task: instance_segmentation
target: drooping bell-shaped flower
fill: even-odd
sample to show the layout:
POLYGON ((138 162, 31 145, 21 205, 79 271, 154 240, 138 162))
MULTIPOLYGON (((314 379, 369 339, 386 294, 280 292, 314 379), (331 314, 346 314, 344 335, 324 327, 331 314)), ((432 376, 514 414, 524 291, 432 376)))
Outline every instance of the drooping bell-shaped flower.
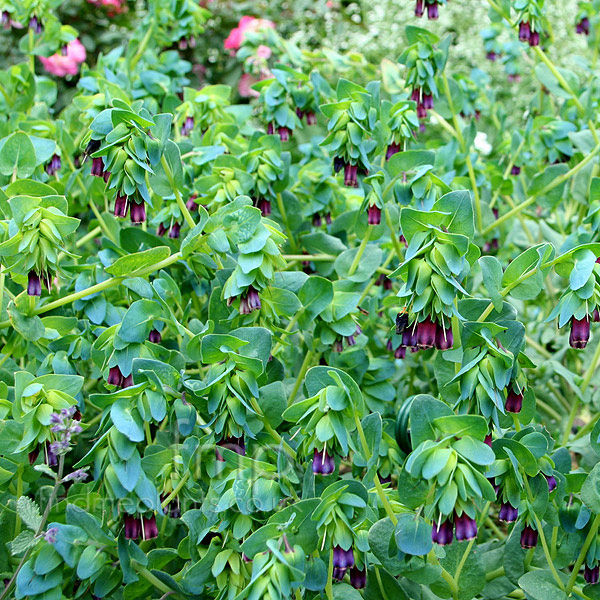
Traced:
POLYGON ((129 200, 127 196, 121 193, 117 193, 115 200, 114 211, 114 215, 118 217, 122 217, 122 218, 126 217, 129 210, 129 200))
POLYGON ((415 11, 415 16, 419 18, 423 17, 424 11, 424 0, 416 0, 415 11))
POLYGON ((467 513, 464 513, 460 516, 455 516, 454 522, 455 524, 455 532, 457 541, 469 540, 474 539, 477 535, 477 524, 475 520, 470 517, 467 513))
POLYGON ((199 206, 199 205, 196 201, 196 200, 198 196, 197 194, 192 194, 186 203, 186 206, 189 211, 194 212, 198 210, 199 206))
POLYGON ((187 116, 181 128, 181 135, 185 137, 186 137, 190 135, 194 128, 194 117, 192 116, 187 116))
POLYGON ((217 448, 215 448, 215 453, 217 460, 221 462, 225 462, 225 460, 219 451, 218 447, 226 448, 232 451, 241 456, 245 456, 246 452, 244 437, 232 437, 234 436, 225 438, 217 443, 217 448))
POLYGON ((438 523, 433 523, 432 532, 432 541, 439 545, 448 545, 452 543, 453 539, 453 532, 454 526, 451 520, 447 519, 438 526, 438 523))
POLYGON ((381 222, 381 209, 376 205, 371 205, 368 209, 368 225, 379 225, 381 222))
POLYGON ((146 218, 146 213, 145 202, 142 200, 138 202, 135 198, 131 203, 130 208, 130 218, 132 223, 136 224, 145 222, 146 218))
POLYGON ((239 310, 240 314, 249 314, 255 310, 259 310, 261 307, 261 303, 258 291, 251 286, 249 286, 245 295, 242 296, 240 300, 240 306, 239 310))
POLYGON ((452 348, 454 342, 452 328, 445 328, 442 326, 438 325, 436 326, 435 343, 435 347, 439 350, 447 350, 452 348))
POLYGON ((519 40, 525 42, 529 42, 531 34, 531 30, 529 22, 526 21, 522 21, 519 26, 519 40))
POLYGON ((288 142, 292 134, 291 130, 288 128, 283 126, 279 126, 277 131, 279 135, 282 142, 288 142))
POLYGON ((27 292, 29 296, 41 296, 42 287, 41 282, 40 276, 32 269, 28 274, 28 281, 27 292))
POLYGON ((30 18, 29 23, 29 29, 31 29, 34 33, 38 34, 42 33, 43 29, 43 22, 35 15, 34 15, 30 18))
POLYGON ((317 122, 317 118, 315 113, 310 111, 309 111, 307 112, 306 113, 306 122, 308 126, 315 125, 317 122))
POLYGON ((386 160, 388 160, 395 154, 401 151, 401 149, 400 144, 394 143, 396 142, 392 142, 388 145, 386 153, 386 160))
POLYGON ((586 563, 584 570, 584 578, 586 582, 591 585, 594 585, 598 583, 600 579, 600 568, 597 564, 593 567, 589 567, 586 563))
POLYGON ((344 550, 341 546, 335 546, 333 550, 333 566, 344 569, 348 568, 353 567, 355 563, 353 551, 352 546, 348 550, 344 550))
POLYGON ((439 9, 438 4, 436 0, 431 4, 427 4, 427 13, 428 19, 433 20, 434 20, 438 19, 439 15, 439 9))
POLYGON ((357 174, 357 165, 345 164, 344 167, 344 185, 348 187, 358 187, 357 174))
POLYGON ((172 239, 176 239, 180 237, 180 230, 181 226, 178 222, 174 222, 170 229, 168 237, 172 239))
POLYGON ((125 538, 127 539, 136 540, 141 536, 142 528, 141 519, 136 515, 125 514, 124 520, 125 538))
POLYGON ((151 516, 142 518, 142 532, 144 540, 148 540, 153 539, 158 537, 158 529, 156 521, 156 515, 151 516))
POLYGON ((115 365, 109 369, 109 374, 107 380, 108 384, 117 386, 122 387, 123 375, 118 365, 115 365))
POLYGON ((362 570, 355 566, 350 569, 350 584, 356 589, 364 589, 366 586, 366 580, 367 578, 366 569, 362 570))
POLYGON ((583 17, 576 25, 576 33, 579 34, 585 35, 589 35, 590 31, 590 25, 589 18, 587 17, 583 17))
POLYGON ((533 548, 537 546, 538 540, 538 530, 534 529, 528 525, 525 525, 522 531, 520 539, 520 543, 522 548, 527 549, 533 548))
POLYGON ((590 335, 590 321, 587 315, 584 319, 577 319, 572 316, 571 323, 571 329, 569 341, 571 348, 584 349, 587 345, 590 335))
POLYGON ((46 166, 46 171, 49 176, 52 176, 61 169, 61 160, 60 155, 54 154, 46 166))
POLYGON ((417 346, 422 349, 426 348, 430 348, 435 345, 437 324, 428 317, 423 321, 419 322, 417 325, 417 346))
POLYGON ((518 508, 513 507, 510 503, 506 502, 507 503, 502 503, 498 516, 499 520, 505 522, 514 522, 517 520, 519 512, 518 508))
POLYGON ((549 491, 550 493, 556 489, 557 487, 557 483, 556 479, 553 474, 549 476, 544 474, 545 479, 546 478, 548 485, 549 491))
POLYGON ((335 466, 335 461, 334 456, 327 453, 326 446, 320 452, 316 447, 314 451, 312 469, 315 474, 328 475, 334 472, 335 466))
POLYGON ((518 413, 522 410, 523 397, 523 393, 518 393, 511 389, 508 393, 507 398, 505 404, 505 411, 512 413, 518 413))
POLYGON ((149 334, 149 338, 148 338, 151 343, 159 344, 162 340, 162 337, 161 332, 155 329, 152 329, 149 334))

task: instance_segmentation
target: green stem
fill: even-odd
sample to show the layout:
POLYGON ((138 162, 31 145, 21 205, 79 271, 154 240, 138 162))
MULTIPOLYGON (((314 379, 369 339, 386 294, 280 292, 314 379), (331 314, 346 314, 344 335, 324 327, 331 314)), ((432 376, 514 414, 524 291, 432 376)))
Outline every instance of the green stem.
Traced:
POLYGON ((596 515, 588 533, 573 569, 565 590, 568 596, 569 595, 574 586, 580 569, 585 559, 588 549, 596 537, 600 523, 600 515, 596 515))
POLYGON ((575 397, 571 408, 567 422, 564 429, 562 438, 561 442, 562 446, 566 446, 568 442, 573 424, 579 408, 580 401, 578 397, 575 397))
POLYGON ((283 336, 289 334, 292 330, 302 312, 302 309, 299 309, 293 316, 286 327, 282 335, 281 339, 276 344, 271 352, 272 356, 276 356, 278 352, 282 345, 283 336))
POLYGON ((348 271, 347 276, 352 276, 355 272, 359 264, 368 243, 374 226, 368 226, 354 259, 350 266, 348 271))
POLYGON ((296 458, 297 454, 296 452, 282 437, 272 426, 266 418, 260 406, 255 398, 251 398, 251 405, 254 410, 263 423, 266 431, 276 440, 279 445, 282 445, 292 458, 296 458))
POLYGON ((138 47, 136 52, 131 61, 129 65, 129 71, 132 72, 145 51, 152 36, 154 29, 154 20, 152 20, 150 25, 147 30, 138 47))
POLYGON ((288 402, 290 404, 294 402, 295 397, 299 390, 305 375, 313 359, 314 355, 314 351, 308 351, 305 356, 298 375, 291 393, 290 394, 288 402))
POLYGON ((333 582, 333 549, 330 550, 329 560, 327 581, 325 589, 328 600, 333 600, 334 596, 333 595, 333 588, 332 590, 333 582))
POLYGON ((600 360, 600 340, 599 340, 594 354, 592 359, 584 375, 580 388, 582 393, 586 391, 596 370, 596 366, 600 360))
POLYGON ((161 164, 174 194, 179 208, 185 221, 192 230, 195 227, 195 223, 182 197, 179 189, 175 182, 173 173, 164 155, 161 158, 161 164))
POLYGON ((397 233, 394 228, 387 205, 384 211, 385 215, 386 223, 390 232, 390 234, 395 251, 396 254, 399 261, 403 261, 403 253, 397 233))
POLYGON ((295 252, 297 251, 297 246, 288 220, 287 215, 283 201, 282 194, 277 192, 276 197, 277 205, 287 232, 288 237, 290 244, 291 249, 295 252))
MULTIPOLYGON (((375 278, 371 278, 371 279, 361 295, 357 304, 359 307, 368 294, 368 293, 377 280, 376 276, 375 278)), ((384 262, 382 266, 383 268, 387 267, 395 255, 397 251, 392 250, 384 262)))
POLYGON ((598 145, 586 157, 570 170, 566 173, 556 178, 536 194, 526 199, 526 200, 498 218, 494 223, 487 227, 480 233, 485 236, 515 215, 534 203, 537 197, 546 195, 550 191, 568 180, 586 166, 600 151, 600 145, 598 145))
POLYGON ((161 504, 161 506, 163 509, 167 507, 172 500, 177 497, 179 493, 189 478, 191 472, 187 471, 180 480, 177 485, 169 495, 165 499, 161 504))

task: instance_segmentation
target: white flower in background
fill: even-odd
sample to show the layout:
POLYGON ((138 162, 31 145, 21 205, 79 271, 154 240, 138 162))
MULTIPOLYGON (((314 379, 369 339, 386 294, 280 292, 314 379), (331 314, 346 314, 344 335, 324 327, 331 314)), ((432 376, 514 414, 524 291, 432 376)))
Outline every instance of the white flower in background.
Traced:
POLYGON ((492 150, 492 146, 490 144, 487 140, 487 134, 483 132, 477 132, 474 142, 475 148, 482 154, 486 156, 490 154, 492 150))

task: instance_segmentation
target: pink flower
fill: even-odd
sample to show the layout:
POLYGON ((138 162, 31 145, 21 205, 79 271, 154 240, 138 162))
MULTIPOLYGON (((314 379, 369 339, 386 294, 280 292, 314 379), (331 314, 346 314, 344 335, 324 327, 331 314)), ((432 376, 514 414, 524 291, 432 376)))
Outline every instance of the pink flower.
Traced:
POLYGON ((275 24, 271 21, 266 19, 259 19, 249 16, 243 16, 240 20, 237 27, 232 30, 224 43, 225 49, 238 50, 244 39, 246 32, 256 31, 267 28, 275 28, 275 24))
POLYGON ((272 51, 270 47, 265 45, 259 45, 256 52, 256 56, 263 59, 267 60, 271 57, 272 53, 272 51))
POLYGON ((39 57, 46 71, 54 75, 61 77, 68 75, 77 75, 79 68, 79 64, 83 62, 86 58, 86 50, 82 43, 77 38, 68 43, 66 47, 66 56, 59 52, 49 57, 39 57))
POLYGON ((124 8, 123 5, 126 0, 86 0, 90 3, 96 6, 106 7, 108 12, 109 16, 113 16, 116 14, 123 12, 124 8))
POLYGON ((249 73, 243 73, 240 78, 238 85, 238 92, 240 96, 245 98, 250 97, 259 97, 260 93, 250 87, 259 81, 249 73))

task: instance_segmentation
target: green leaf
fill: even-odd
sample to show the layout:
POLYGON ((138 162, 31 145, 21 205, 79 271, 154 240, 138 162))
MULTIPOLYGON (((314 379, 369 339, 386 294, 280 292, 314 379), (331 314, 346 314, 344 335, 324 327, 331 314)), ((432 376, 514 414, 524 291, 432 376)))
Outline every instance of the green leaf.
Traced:
POLYGON ((411 441, 413 449, 417 448, 422 441, 429 440, 433 440, 437 438, 437 434, 434 427, 435 421, 438 417, 453 416, 453 413, 449 406, 429 395, 419 394, 414 399, 410 407, 410 417, 411 441))
POLYGON ((130 398, 118 398, 111 407, 111 418, 117 430, 127 437, 133 442, 140 442, 144 440, 144 433, 142 421, 137 409, 132 409, 130 398))
POLYGON ((588 475, 581 489, 581 498, 585 505, 595 514, 600 514, 600 463, 597 463, 590 473, 588 475))
POLYGON ((110 266, 105 269, 107 272, 116 277, 126 276, 133 276, 137 273, 168 258, 171 253, 169 248, 165 246, 160 246, 125 256, 118 259, 110 266))
POLYGON ((128 343, 142 343, 147 340, 150 332, 153 328, 153 322, 161 313, 161 308, 159 304, 150 300, 142 299, 134 302, 129 308, 125 314, 118 332, 119 338, 128 343))
POLYGON ((42 523, 42 519, 39 508, 35 501, 26 496, 21 496, 17 502, 17 512, 22 521, 33 531, 37 533, 42 523))
POLYGON ((583 287, 587 283, 593 272, 594 266, 596 263, 596 255, 590 250, 579 250, 573 254, 573 267, 569 279, 570 286, 572 290, 577 290, 583 287))
POLYGON ((298 297, 304 307, 304 311, 310 318, 314 318, 329 306, 333 300, 334 295, 332 282, 324 278, 312 275, 307 279, 299 290, 298 297))
POLYGON ((28 135, 21 131, 17 131, 4 140, 0 141, 1 146, 0 153, 0 174, 7 176, 15 176, 20 179, 24 179, 30 177, 34 172, 36 165, 36 156, 35 149, 28 135))
POLYGON ((339 277, 355 282, 360 283, 372 279, 376 272, 376 269, 380 266, 383 253, 382 249, 378 246, 370 244, 365 248, 356 268, 352 274, 350 274, 350 269, 360 249, 359 247, 346 250, 337 257, 334 263, 334 267, 339 277))
POLYGON ((492 256, 483 256, 478 260, 482 271, 483 283, 494 305, 494 308, 499 312, 502 308, 503 296, 499 293, 502 289, 503 270, 500 261, 496 258, 492 256))
POLYGON ((34 342, 43 337, 45 333, 45 328, 40 317, 36 316, 27 316, 20 311, 14 302, 10 302, 7 309, 8 315, 11 323, 14 328, 25 340, 34 342))
POLYGON ((551 573, 546 570, 535 570, 524 574, 519 579, 518 583, 520 588, 524 591, 527 596, 533 600, 566 600, 568 595, 560 588, 551 573))
POLYGON ((9 542, 11 554, 14 556, 21 554, 34 545, 37 541, 33 532, 29 530, 25 530, 19 534, 10 542, 9 542))
POLYGON ((422 518, 410 513, 403 513, 398 516, 398 522, 395 529, 395 537, 396 543, 400 551, 406 554, 422 556, 428 554, 433 545, 431 537, 432 533, 432 527, 425 522, 422 518))

